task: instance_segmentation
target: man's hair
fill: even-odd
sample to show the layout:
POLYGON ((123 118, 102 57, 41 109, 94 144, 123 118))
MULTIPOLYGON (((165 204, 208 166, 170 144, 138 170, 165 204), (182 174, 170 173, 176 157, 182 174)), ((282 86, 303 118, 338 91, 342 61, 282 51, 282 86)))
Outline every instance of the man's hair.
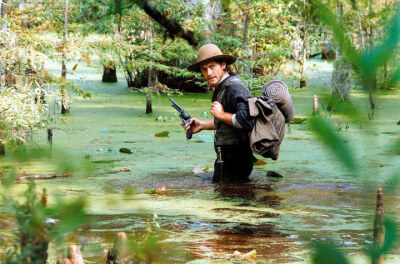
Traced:
POLYGON ((225 63, 226 65, 226 69, 225 67, 226 72, 230 73, 229 74, 233 73, 233 70, 230 64, 229 66, 224 59, 217 59, 214 61, 220 64, 225 63))

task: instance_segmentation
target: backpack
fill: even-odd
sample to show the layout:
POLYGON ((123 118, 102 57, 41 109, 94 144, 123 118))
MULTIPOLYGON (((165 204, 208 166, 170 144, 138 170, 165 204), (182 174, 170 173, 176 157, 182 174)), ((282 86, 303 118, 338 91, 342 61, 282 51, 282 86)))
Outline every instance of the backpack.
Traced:
POLYGON ((249 111, 251 116, 256 117, 256 123, 250 133, 249 131, 250 145, 253 152, 266 158, 270 158, 274 160, 278 159, 280 148, 285 132, 285 123, 289 123, 293 119, 295 112, 294 106, 287 87, 286 84, 278 80, 273 80, 262 87, 262 96, 249 98, 249 111))

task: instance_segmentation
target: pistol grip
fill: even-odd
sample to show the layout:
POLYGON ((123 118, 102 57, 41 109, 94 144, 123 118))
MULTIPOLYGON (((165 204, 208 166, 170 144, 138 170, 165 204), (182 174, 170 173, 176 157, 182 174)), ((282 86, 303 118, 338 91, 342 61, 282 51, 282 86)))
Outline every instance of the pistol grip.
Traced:
POLYGON ((186 136, 187 139, 191 139, 192 137, 193 131, 192 133, 192 128, 190 127, 186 135, 186 136))

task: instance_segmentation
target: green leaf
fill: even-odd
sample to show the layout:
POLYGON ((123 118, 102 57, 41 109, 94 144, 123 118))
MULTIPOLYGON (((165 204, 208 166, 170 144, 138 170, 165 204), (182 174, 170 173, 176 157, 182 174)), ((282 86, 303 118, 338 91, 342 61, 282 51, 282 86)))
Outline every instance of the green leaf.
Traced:
POLYGON ((295 119, 294 117, 290 123, 293 124, 300 124, 304 123, 307 119, 308 118, 303 118, 295 117, 295 119))
POLYGON ((383 40, 383 42, 379 45, 373 46, 369 52, 365 52, 361 57, 361 65, 365 78, 372 78, 373 75, 375 75, 377 69, 386 63, 393 54, 400 40, 400 10, 395 15, 392 22, 388 24, 392 26, 389 31, 387 38, 383 40))
POLYGON ((5 178, 1 180, 1 184, 6 188, 9 188, 15 181, 17 177, 17 172, 14 167, 8 173, 6 177, 5 178))
POLYGON ((345 257, 343 253, 336 249, 334 245, 330 243, 329 244, 327 243, 317 242, 313 244, 313 246, 312 263, 319 264, 347 264, 349 263, 345 257))
POLYGON ((400 79, 400 67, 398 68, 397 68, 396 72, 395 70, 390 80, 390 85, 393 85, 397 83, 400 79))
POLYGON ((385 220, 384 223, 385 236, 383 245, 380 247, 372 247, 369 251, 372 261, 372 263, 376 263, 375 261, 383 254, 384 254, 388 253, 390 249, 392 249, 395 244, 397 240, 397 225, 395 221, 391 220, 385 220))
POLYGON ((156 133, 155 132, 155 136, 158 137, 166 137, 170 134, 169 133, 168 131, 164 131, 156 133))
POLYGON ((351 63, 354 68, 358 68, 360 64, 360 56, 352 43, 354 43, 349 36, 350 35, 346 35, 343 29, 347 27, 341 23, 336 21, 336 17, 335 16, 328 7, 324 5, 321 1, 317 0, 311 0, 312 8, 312 14, 313 18, 321 21, 327 25, 333 32, 337 44, 345 56, 344 57, 347 61, 351 63))
POLYGON ((130 149, 126 148, 120 148, 119 152, 120 151, 122 153, 132 154, 133 153, 130 149))
POLYGON ((81 197, 69 202, 65 200, 58 196, 57 201, 55 206, 47 210, 49 216, 53 218, 58 219, 59 221, 56 226, 55 231, 55 238, 59 241, 65 237, 69 233, 77 229, 81 225, 85 223, 86 219, 85 212, 87 204, 85 198, 81 197))
POLYGON ((397 194, 399 183, 400 185, 400 174, 397 172, 398 170, 387 180, 385 185, 386 185, 384 189, 391 193, 396 194, 397 194))
POLYGON ((311 129, 319 138, 326 146, 328 146, 331 151, 338 159, 341 163, 354 173, 357 171, 357 166, 352 152, 348 145, 344 142, 343 138, 338 134, 332 126, 327 120, 326 118, 320 117, 316 117, 309 119, 309 125, 311 129))

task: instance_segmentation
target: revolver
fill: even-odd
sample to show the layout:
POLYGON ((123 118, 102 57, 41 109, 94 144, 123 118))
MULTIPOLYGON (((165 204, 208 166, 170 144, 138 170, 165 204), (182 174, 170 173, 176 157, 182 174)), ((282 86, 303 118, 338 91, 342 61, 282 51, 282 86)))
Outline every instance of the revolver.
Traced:
POLYGON ((179 112, 179 115, 182 120, 182 121, 184 124, 185 125, 189 124, 189 129, 187 132, 186 137, 187 139, 191 139, 192 137, 192 133, 193 133, 191 128, 190 123, 191 116, 181 107, 171 98, 168 99, 172 102, 172 106, 179 112))

